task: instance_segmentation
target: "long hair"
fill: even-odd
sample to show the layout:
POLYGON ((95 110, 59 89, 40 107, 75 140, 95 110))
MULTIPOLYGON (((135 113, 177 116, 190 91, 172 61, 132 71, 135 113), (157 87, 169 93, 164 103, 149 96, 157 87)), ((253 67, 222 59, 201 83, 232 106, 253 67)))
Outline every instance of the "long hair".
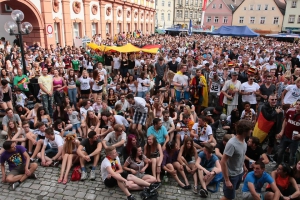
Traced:
MULTIPOLYGON (((131 150, 130 158, 134 161, 136 162, 138 148, 140 148, 140 146, 133 146, 131 150)), ((139 156, 139 159, 142 160, 143 158, 143 154, 139 156)))
POLYGON ((91 119, 89 116, 89 113, 94 113, 94 111, 89 110, 87 113, 86 119, 86 123, 88 127, 92 126, 96 126, 99 121, 99 120, 95 115, 94 118, 91 119))
POLYGON ((94 70, 93 73, 93 77, 94 81, 98 80, 99 73, 98 70, 94 70))
POLYGON ((46 112, 43 106, 42 106, 38 108, 37 111, 36 115, 38 120, 38 121, 42 121, 41 117, 42 117, 40 113, 40 111, 44 110, 44 111, 46 115, 46 112))
POLYGON ((176 148, 176 144, 175 141, 171 141, 173 142, 167 144, 166 146, 166 150, 169 156, 169 157, 173 157, 174 154, 176 150, 175 146, 176 148))
POLYGON ((76 144, 72 141, 76 139, 76 134, 68 134, 65 139, 65 142, 63 148, 64 148, 64 152, 68 154, 72 154, 76 144))
POLYGON ((13 135, 12 137, 12 133, 16 133, 15 134, 18 132, 17 123, 15 121, 11 120, 6 124, 8 124, 8 128, 7 135, 8 133, 8 138, 12 139, 13 135), (14 128, 10 128, 9 124, 12 122, 14 124, 14 128))
POLYGON ((146 154, 147 158, 150 158, 151 157, 151 153, 152 153, 156 150, 157 146, 157 144, 158 144, 155 136, 151 135, 146 138, 148 139, 150 137, 152 137, 153 141, 153 144, 151 145, 150 146, 147 139, 146 151, 147 149, 146 154))
POLYGON ((136 136, 133 134, 129 134, 128 136, 127 143, 125 148, 128 155, 130 155, 133 147, 134 147, 132 143, 132 141, 135 137, 136 140, 136 136))
POLYGON ((193 140, 191 137, 187 137, 184 141, 183 147, 183 151, 182 156, 184 157, 189 156, 187 155, 193 156, 194 151, 194 147, 193 140), (191 142, 191 147, 189 148, 187 147, 187 143, 190 142, 191 142))
POLYGON ((68 72, 68 79, 69 83, 73 78, 74 83, 76 79, 74 69, 70 69, 68 72), (73 71, 73 75, 71 77, 70 72, 73 71))

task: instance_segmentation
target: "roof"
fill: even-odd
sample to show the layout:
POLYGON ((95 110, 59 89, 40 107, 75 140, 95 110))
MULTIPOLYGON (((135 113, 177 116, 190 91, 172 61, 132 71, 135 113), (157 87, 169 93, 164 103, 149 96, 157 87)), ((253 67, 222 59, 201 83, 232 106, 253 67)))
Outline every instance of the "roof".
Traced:
POLYGON ((232 10, 232 12, 236 12, 235 11, 241 4, 244 0, 223 0, 226 5, 227 5, 230 10, 232 10))
POLYGON ((286 4, 285 1, 278 0, 274 0, 275 3, 282 14, 283 15, 285 15, 286 4))
POLYGON ((249 37, 256 37, 260 35, 257 33, 256 33, 247 26, 221 26, 221 27, 208 34, 216 35, 227 36, 232 36, 249 37))

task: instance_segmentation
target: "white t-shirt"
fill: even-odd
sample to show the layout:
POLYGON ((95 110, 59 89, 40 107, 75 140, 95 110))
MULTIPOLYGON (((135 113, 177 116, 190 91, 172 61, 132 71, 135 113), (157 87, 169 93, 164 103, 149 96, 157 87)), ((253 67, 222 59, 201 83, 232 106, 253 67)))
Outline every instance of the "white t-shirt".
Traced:
POLYGON ((295 85, 289 85, 284 89, 288 91, 287 92, 284 98, 283 103, 286 104, 292 104, 296 102, 300 97, 300 88, 299 88, 295 85))
POLYGON ((144 80, 140 78, 137 78, 138 86, 137 91, 140 92, 145 92, 149 91, 149 87, 145 86, 142 86, 141 83, 148 85, 150 84, 150 83, 149 79, 144 79, 144 80))
POLYGON ((129 127, 129 123, 128 122, 123 116, 119 115, 114 115, 115 121, 116 124, 120 124, 126 126, 124 127, 129 127))
POLYGON ((119 100, 115 103, 115 107, 117 104, 121 104, 122 106, 121 110, 124 111, 128 110, 126 109, 129 108, 129 104, 127 100, 125 99, 124 103, 120 100, 119 100))
MULTIPOLYGON (((241 115, 241 119, 245 119, 243 118, 248 119, 246 118, 250 116, 245 116, 245 110, 243 110, 241 115)), ((252 116, 256 115, 256 111, 255 113, 254 109, 250 108, 251 116, 252 114, 251 119, 252 117, 252 116)))
MULTIPOLYGON (((222 89, 222 91, 226 92, 227 93, 228 93, 230 89, 231 90, 237 89, 239 90, 241 86, 241 82, 237 80, 235 84, 231 81, 233 80, 227 80, 224 85, 222 89)), ((227 105, 238 105, 238 95, 239 95, 237 91, 233 97, 233 100, 231 101, 227 101, 227 96, 224 95, 223 103, 227 105)))
POLYGON ((81 121, 82 120, 86 119, 84 118, 87 117, 87 113, 89 110, 93 111, 93 109, 91 106, 87 109, 86 109, 83 107, 80 108, 81 121))
POLYGON ((16 104, 18 105, 22 105, 20 106, 24 107, 25 101, 27 99, 26 95, 25 95, 22 93, 18 94, 16 94, 16 104))
POLYGON ((253 94, 249 95, 242 95, 242 101, 244 102, 248 101, 251 104, 255 104, 257 103, 256 99, 256 95, 255 92, 261 87, 256 83, 254 81, 252 85, 247 84, 249 83, 247 82, 246 82, 242 84, 240 90, 246 92, 250 92, 253 94))
POLYGON ((201 141, 205 142, 209 140, 209 135, 212 135, 213 134, 212 129, 210 125, 206 125, 206 127, 201 128, 201 130, 198 131, 198 123, 195 123, 192 128, 192 130, 195 130, 197 137, 196 135, 196 139, 200 140, 201 141), (204 133, 204 129, 206 128, 206 130, 204 133), (200 131, 200 133, 198 132, 200 131), (200 138, 199 137, 200 134, 200 138))
MULTIPOLYGON (((91 83, 93 83, 92 88, 92 90, 98 91, 102 90, 102 86, 104 85, 99 85, 96 83, 95 83, 94 79, 91 79, 91 83)), ((100 75, 100 81, 104 81, 104 76, 102 75, 100 75)))
POLYGON ((118 57, 113 57, 114 67, 114 69, 119 69, 121 65, 120 58, 118 57))
POLYGON ((50 139, 45 138, 44 143, 45 147, 48 143, 49 144, 51 148, 57 148, 63 146, 64 142, 63 138, 59 135, 55 134, 54 133, 54 137, 55 137, 53 141, 49 140, 50 139))
MULTIPOLYGON (((188 86, 188 76, 184 75, 181 75, 176 73, 173 79, 173 83, 174 82, 181 84, 186 85, 184 88, 185 90, 188 86)), ((183 90, 182 89, 182 87, 175 86, 175 89, 179 91, 183 90)))
POLYGON ((77 80, 80 82, 80 89, 83 90, 89 90, 90 89, 90 85, 91 79, 89 77, 85 78, 81 77, 77 80))
MULTIPOLYGON (((103 182, 104 182, 107 177, 109 173, 108 172, 107 167, 112 167, 112 165, 108 159, 109 158, 104 157, 106 158, 102 161, 101 166, 101 174, 103 182)), ((120 162, 121 164, 119 157, 117 157, 116 160, 116 164, 120 165, 119 166, 120 168, 121 166, 120 162)), ((113 168, 112 168, 113 170, 115 169, 113 168)))
POLYGON ((146 106, 146 102, 144 98, 138 97, 134 97, 135 104, 131 105, 133 104, 129 104, 129 106, 133 108, 135 111, 136 112, 146 113, 148 112, 148 108, 146 106))
POLYGON ((106 76, 107 74, 106 68, 105 70, 104 68, 100 69, 98 67, 98 70, 101 74, 102 72, 102 75, 106 76))

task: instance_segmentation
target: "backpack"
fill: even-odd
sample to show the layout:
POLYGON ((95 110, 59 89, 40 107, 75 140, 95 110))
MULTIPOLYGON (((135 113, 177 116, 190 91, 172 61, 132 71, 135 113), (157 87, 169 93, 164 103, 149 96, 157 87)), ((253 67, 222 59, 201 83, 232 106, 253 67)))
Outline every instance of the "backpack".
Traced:
POLYGON ((73 170, 71 177, 71 181, 79 181, 81 178, 80 166, 76 166, 73 170))
POLYGON ((227 130, 224 130, 222 126, 222 123, 219 121, 218 127, 216 131, 215 132, 215 138, 217 142, 218 143, 223 141, 223 138, 226 133, 227 135, 227 130))
POLYGON ((145 188, 140 194, 141 198, 144 200, 158 200, 158 192, 156 190, 152 192, 151 193, 149 188, 145 188))

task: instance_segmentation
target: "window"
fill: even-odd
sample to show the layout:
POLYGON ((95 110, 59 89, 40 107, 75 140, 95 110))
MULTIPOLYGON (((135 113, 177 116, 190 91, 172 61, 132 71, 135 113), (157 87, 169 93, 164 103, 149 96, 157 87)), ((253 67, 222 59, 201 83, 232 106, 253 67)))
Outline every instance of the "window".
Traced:
POLYGON ((126 30, 126 32, 129 32, 130 30, 130 23, 127 23, 126 30))
POLYGON ((197 7, 198 3, 198 0, 195 0, 195 4, 197 7))
MULTIPOLYGON (((194 18, 197 18, 197 12, 194 13, 194 18)), ((199 11, 199 13, 200 13, 200 12, 199 11)))
POLYGON ((158 13, 155 14, 155 19, 158 20, 158 13))
POLYGON ((297 6, 297 1, 292 1, 291 9, 292 8, 296 8, 297 6))
POLYGON ((176 3, 180 5, 181 4, 181 0, 178 0, 178 3, 176 3))
POLYGON ((184 11, 180 10, 180 18, 183 18, 183 12, 184 11))
POLYGON ((297 23, 300 24, 300 15, 298 15, 298 18, 297 23))
POLYGON ((288 23, 294 23, 295 21, 295 15, 289 15, 288 23))
POLYGON ((79 38, 80 37, 79 30, 79 23, 74 22, 73 25, 73 35, 75 39, 76 37, 79 38))
POLYGON ((219 17, 215 17, 214 19, 214 23, 218 23, 219 19, 219 17))
POLYGON ((177 10, 176 13, 176 18, 179 18, 180 16, 179 10, 177 10))
POLYGON ((59 30, 59 23, 54 23, 54 29, 55 41, 56 43, 60 43, 60 42, 59 35, 60 37, 59 30))
POLYGON ((273 24, 278 24, 279 20, 279 17, 274 17, 273 22, 273 24))
POLYGON ((142 32, 143 30, 143 23, 141 23, 141 27, 140 28, 142 32))
POLYGON ((97 35, 97 24, 96 23, 92 23, 91 27, 92 35, 93 37, 96 33, 97 35))
POLYGON ((265 5, 265 10, 268 10, 268 4, 265 5))
POLYGON ((193 18, 193 11, 190 11, 190 18, 193 18))
POLYGON ((164 1, 162 1, 162 6, 164 6, 164 1))
POLYGON ((272 10, 275 10, 275 7, 272 7, 272 10))
POLYGON ((168 3, 168 7, 171 7, 171 2, 169 1, 168 3))
POLYGON ((244 10, 247 10, 246 6, 245 8, 244 6, 244 10))
POLYGON ((228 17, 224 17, 223 19, 223 23, 226 24, 228 23, 228 17))
POLYGON ((250 24, 254 24, 255 22, 255 17, 250 17, 250 24))
POLYGON ((161 20, 164 21, 164 13, 161 13, 161 20))
MULTIPOLYGON (((106 23, 106 33, 110 33, 110 23, 106 23)), ((136 30, 136 29, 135 28, 135 30, 136 30)))
POLYGON ((192 1, 194 0, 190 0, 190 5, 193 5, 194 2, 192 1))
POLYGON ((261 5, 257 5, 257 10, 261 10, 261 5))
POLYGON ((117 31, 116 29, 117 33, 119 33, 121 32, 121 23, 117 23, 117 31))
POLYGON ((212 7, 213 9, 216 8, 216 4, 213 4, 212 7))
POLYGON ((253 5, 250 5, 250 10, 253 10, 253 5))
POLYGON ((169 12, 168 14, 168 19, 166 20, 170 21, 171 14, 169 12))
POLYGON ((185 11, 184 14, 184 18, 188 18, 188 11, 185 11))
POLYGON ((260 22, 260 24, 265 24, 265 17, 261 17, 260 22))
POLYGON ((219 8, 222 9, 222 4, 221 5, 220 3, 219 8))
POLYGON ((211 17, 209 15, 207 18, 207 22, 211 22, 211 17))
POLYGON ((184 4, 189 5, 189 1, 187 0, 186 1, 186 3, 184 4))
POLYGON ((242 24, 244 23, 244 17, 240 17, 239 19, 239 23, 242 24))

